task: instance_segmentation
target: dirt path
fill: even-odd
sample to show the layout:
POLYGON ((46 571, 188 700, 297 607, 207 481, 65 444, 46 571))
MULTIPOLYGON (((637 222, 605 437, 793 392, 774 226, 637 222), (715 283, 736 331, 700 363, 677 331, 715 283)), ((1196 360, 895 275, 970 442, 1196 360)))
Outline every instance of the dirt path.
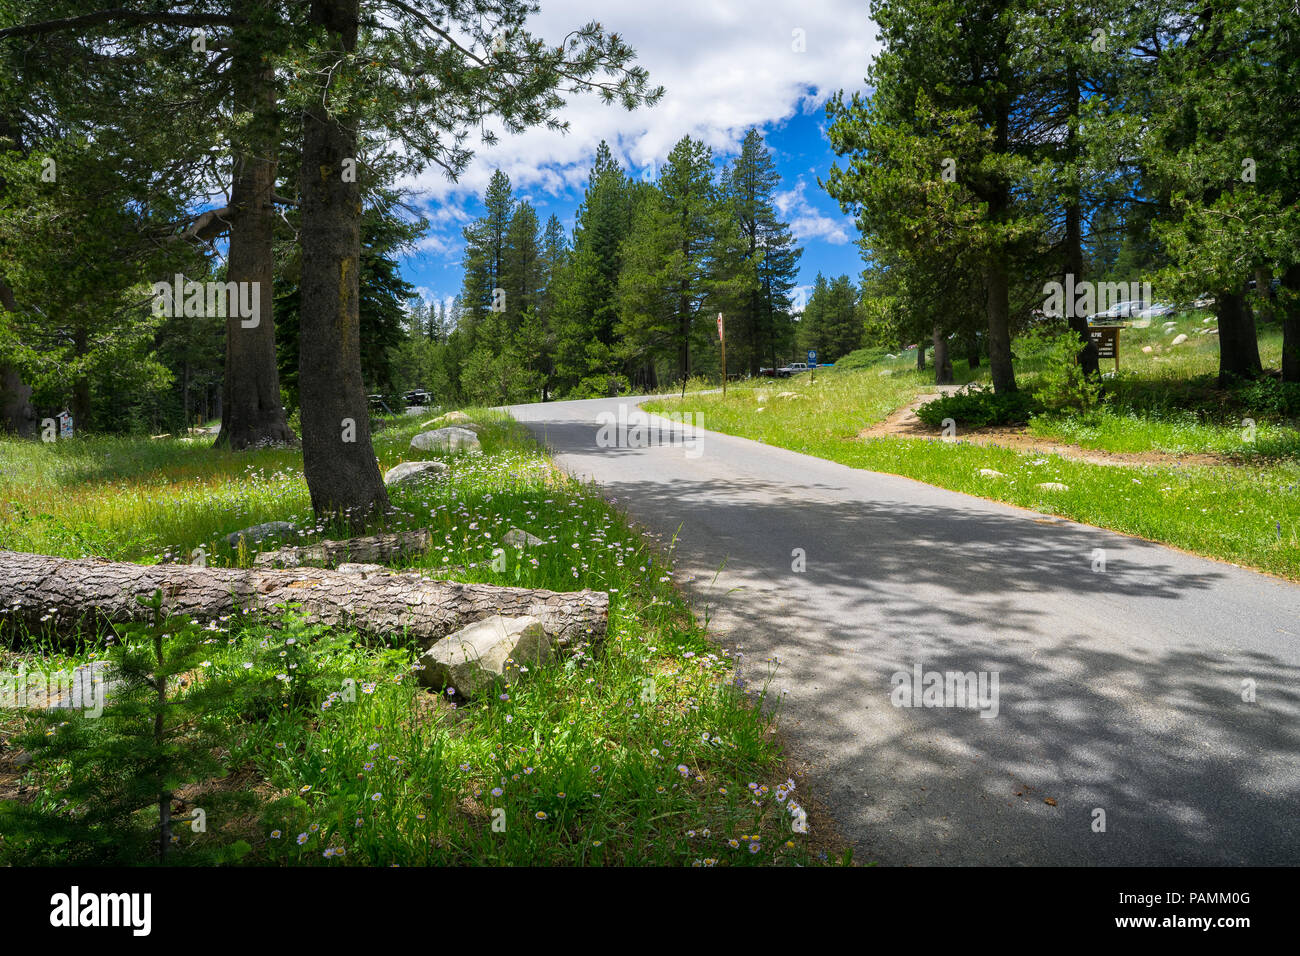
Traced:
MULTIPOLYGON (((1112 466, 1171 465, 1233 465, 1234 461, 1221 456, 1207 453, 1177 454, 1154 451, 1135 453, 1111 452, 1084 448, 1076 444, 1063 443, 1032 435, 1023 426, 1002 426, 959 431, 955 442, 982 445, 989 445, 1023 451, 1058 455, 1065 458, 1112 466)), ((900 437, 930 440, 942 440, 939 431, 921 421, 916 413, 920 406, 957 390, 958 386, 935 386, 935 391, 919 395, 914 402, 894 412, 884 420, 859 432, 858 438, 900 437)))

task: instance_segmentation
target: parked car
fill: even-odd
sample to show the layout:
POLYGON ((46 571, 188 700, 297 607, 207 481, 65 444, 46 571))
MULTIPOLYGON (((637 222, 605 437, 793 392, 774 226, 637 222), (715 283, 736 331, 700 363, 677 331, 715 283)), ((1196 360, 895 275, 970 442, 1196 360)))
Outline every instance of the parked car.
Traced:
POLYGON ((804 362, 791 363, 776 370, 776 376, 783 378, 787 378, 799 373, 809 371, 809 366, 804 362))
POLYGON ((1141 300, 1128 300, 1117 303, 1107 310, 1096 313, 1088 317, 1088 322, 1095 322, 1100 319, 1107 320, 1112 320, 1133 317, 1149 306, 1141 300))
POLYGON ((421 389, 414 389, 404 394, 404 400, 407 405, 416 406, 430 406, 433 402, 433 395, 429 391, 421 389))
POLYGON ((1174 306, 1163 303, 1155 303, 1148 307, 1141 310, 1135 314, 1137 318, 1149 319, 1162 317, 1173 313, 1176 311, 1174 306))

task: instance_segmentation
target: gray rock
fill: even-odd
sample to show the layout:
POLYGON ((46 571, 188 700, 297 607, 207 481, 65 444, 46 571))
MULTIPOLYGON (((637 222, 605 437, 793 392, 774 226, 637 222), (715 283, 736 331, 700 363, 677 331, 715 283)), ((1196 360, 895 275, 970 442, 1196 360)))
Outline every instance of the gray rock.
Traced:
POLYGON ((510 618, 495 614, 469 625, 435 643, 419 658, 425 669, 418 672, 421 684, 436 688, 455 688, 458 695, 472 697, 480 695, 501 683, 512 684, 521 677, 521 666, 529 667, 548 662, 555 657, 555 644, 538 619, 530 616, 510 618))
POLYGON ((979 476, 984 477, 1004 477, 1003 473, 994 469, 986 468, 981 468, 978 472, 979 476))
POLYGON ((227 541, 232 549, 237 549, 241 538, 245 541, 246 546, 260 544, 265 541, 274 538, 293 538, 297 536, 297 529, 292 523, 281 521, 274 521, 253 526, 227 535, 227 541))
POLYGON ((452 426, 418 434, 411 440, 411 447, 424 451, 439 450, 481 452, 481 445, 477 435, 472 431, 462 427, 452 426))
POLYGON ((525 531, 516 528, 512 528, 504 535, 502 540, 505 545, 512 547, 521 548, 542 545, 546 543, 544 540, 525 531))
POLYGON ((1172 341, 1170 345, 1176 346, 1184 343, 1188 341, 1188 335, 1179 333, 1172 341))
POLYGON ((1037 488, 1041 490, 1052 491, 1068 491, 1069 487, 1063 483, 1053 482, 1044 482, 1036 485, 1037 488))
POLYGON ((384 482, 386 486, 393 486, 404 483, 413 483, 435 479, 450 472, 447 463, 439 461, 410 461, 400 463, 385 473, 384 482))

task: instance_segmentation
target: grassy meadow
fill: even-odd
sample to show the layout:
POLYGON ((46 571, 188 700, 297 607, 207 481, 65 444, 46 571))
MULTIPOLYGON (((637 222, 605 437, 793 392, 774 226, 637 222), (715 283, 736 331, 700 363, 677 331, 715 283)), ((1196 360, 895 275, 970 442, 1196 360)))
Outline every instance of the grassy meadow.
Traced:
MULTIPOLYGON (((408 566, 438 578, 560 590, 601 589, 611 596, 609 632, 602 646, 580 648, 491 698, 468 702, 418 686, 415 644, 401 633, 371 634, 307 625, 290 607, 279 620, 241 616, 211 627, 193 683, 245 688, 222 716, 232 735, 222 759, 226 773, 186 791, 186 806, 208 807, 207 831, 179 835, 176 862, 225 846, 233 862, 274 865, 595 864, 724 865, 810 864, 826 857, 795 824, 806 784, 785 772, 772 706, 764 707, 766 673, 737 674, 732 658, 710 642, 672 583, 670 568, 597 492, 558 473, 521 427, 499 414, 474 409, 485 454, 446 454, 450 477, 393 491, 391 528, 432 528, 435 547, 408 566), (501 548, 503 534, 515 526, 546 542, 530 549, 501 548)), ((229 549, 225 534, 267 520, 293 521, 310 541, 333 530, 314 526, 297 450, 273 449, 237 454, 213 451, 204 440, 80 438, 52 445, 0 440, 0 547, 70 557, 93 555, 144 563, 183 559, 203 547, 209 565, 248 565, 253 555, 229 549)), ((0 712, 0 801, 75 816, 76 804, 64 806, 68 767, 57 760, 18 761, 31 733, 67 733, 92 720, 72 712, 58 724, 14 709, 0 712)), ((66 668, 103 657, 109 635, 84 635, 74 643, 10 627, 0 648, 4 671, 66 668)), ((40 835, 0 836, 0 862, 7 864, 98 862, 40 835)), ((418 419, 393 419, 374 439, 383 468, 422 454, 408 449, 418 419)))

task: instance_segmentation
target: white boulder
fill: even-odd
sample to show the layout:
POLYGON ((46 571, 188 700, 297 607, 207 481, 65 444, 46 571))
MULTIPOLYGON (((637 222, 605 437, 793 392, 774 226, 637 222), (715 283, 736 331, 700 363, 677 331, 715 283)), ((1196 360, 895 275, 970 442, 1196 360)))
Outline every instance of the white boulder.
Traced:
POLYGON ((411 448, 427 451, 439 450, 481 452, 481 446, 478 436, 471 430, 457 426, 451 426, 417 434, 411 441, 411 448))
POLYGON ((490 690, 499 683, 510 684, 518 680, 523 672, 521 668, 547 663, 555 657, 555 644, 538 619, 530 616, 511 618, 495 615, 473 623, 438 641, 421 656, 420 683, 435 688, 455 688, 458 695, 473 697, 490 690))
POLYGON ((385 485, 391 487, 401 484, 432 480, 448 473, 450 468, 445 462, 429 460, 427 461, 411 461, 399 463, 387 472, 384 477, 385 485))

